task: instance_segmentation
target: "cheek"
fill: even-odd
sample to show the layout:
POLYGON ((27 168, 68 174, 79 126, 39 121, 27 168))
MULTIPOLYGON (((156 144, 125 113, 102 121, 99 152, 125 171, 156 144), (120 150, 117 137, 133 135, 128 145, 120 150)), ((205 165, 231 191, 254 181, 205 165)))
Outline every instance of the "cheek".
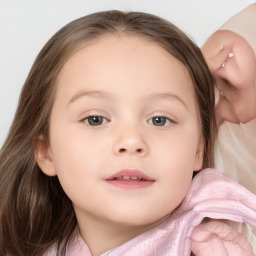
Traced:
POLYGON ((54 163, 57 175, 64 190, 69 196, 71 190, 77 191, 81 186, 79 185, 85 186, 88 179, 93 173, 94 168, 93 164, 98 163, 93 158, 94 153, 92 148, 90 148, 89 141, 84 141, 80 134, 76 132, 63 131, 60 129, 56 129, 51 135, 51 145, 52 159, 54 163))
POLYGON ((155 144, 156 145, 154 153, 155 156, 154 161, 158 165, 158 169, 162 170, 159 174, 159 179, 165 181, 165 187, 170 187, 174 191, 186 191, 190 184, 192 178, 194 162, 196 157, 197 147, 197 142, 195 134, 193 137, 188 134, 187 136, 175 136, 171 139, 167 140, 166 138, 164 145, 163 143, 155 144))
MULTIPOLYGON (((164 181, 166 188, 177 192, 177 198, 179 193, 180 195, 179 200, 182 200, 186 193, 189 188, 192 179, 194 168, 194 164, 197 157, 198 143, 198 132, 193 132, 193 127, 191 124, 191 128, 187 127, 179 136, 178 132, 171 138, 165 140, 165 147, 158 145, 159 149, 154 152, 158 159, 158 163, 161 170, 163 170, 160 174, 160 179, 164 181)), ((194 131, 198 130, 196 129, 194 131)))
POLYGON ((179 127, 171 136, 167 136, 161 140, 154 141, 154 154, 163 160, 161 162, 163 166, 172 166, 177 168, 181 170, 188 170, 193 171, 193 166, 197 151, 198 147, 198 138, 197 125, 193 133, 193 125, 190 127, 185 127, 185 129, 179 130, 179 127))
POLYGON ((178 194, 179 193, 183 194, 184 190, 185 192, 189 186, 192 179, 193 172, 193 168, 195 156, 193 151, 188 149, 189 148, 179 147, 177 145, 175 152, 169 152, 169 155, 167 152, 165 160, 160 163, 161 167, 160 165, 161 170, 163 170, 161 174, 160 179, 164 181, 166 185, 165 186, 170 188, 173 191, 178 194))
POLYGON ((168 214, 174 210, 180 205, 187 194, 191 185, 193 172, 192 172, 191 168, 180 162, 178 166, 173 166, 169 165, 169 168, 165 168, 165 172, 159 176, 159 182, 158 187, 161 192, 159 197, 157 199, 157 203, 155 203, 155 207, 164 215, 168 214))

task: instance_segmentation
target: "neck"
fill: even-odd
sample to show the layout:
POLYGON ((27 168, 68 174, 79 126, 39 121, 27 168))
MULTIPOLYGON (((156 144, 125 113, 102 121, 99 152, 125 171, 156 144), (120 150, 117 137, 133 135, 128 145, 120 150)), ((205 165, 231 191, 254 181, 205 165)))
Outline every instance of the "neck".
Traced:
POLYGON ((86 243, 90 250, 93 256, 99 256, 104 253, 121 245, 135 237, 155 227, 165 220, 166 218, 152 224, 143 226, 134 226, 111 222, 103 220, 98 219, 92 216, 86 216, 81 217, 77 216, 78 224, 81 236, 86 243))

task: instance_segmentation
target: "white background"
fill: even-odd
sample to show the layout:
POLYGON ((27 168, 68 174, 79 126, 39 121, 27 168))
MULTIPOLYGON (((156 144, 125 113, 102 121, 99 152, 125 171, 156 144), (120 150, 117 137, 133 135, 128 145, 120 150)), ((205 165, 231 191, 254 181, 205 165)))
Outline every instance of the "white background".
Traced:
POLYGON ((72 20, 90 13, 103 10, 116 9, 127 11, 141 11, 155 14, 167 19, 177 25, 184 31, 200 46, 220 26, 233 15, 255 1, 253 0, 160 0, 46 0, 42 1, 36 0, 0 0, 0 147, 2 146, 13 118, 16 108, 20 91, 32 64, 37 54, 49 38, 60 28, 72 20))

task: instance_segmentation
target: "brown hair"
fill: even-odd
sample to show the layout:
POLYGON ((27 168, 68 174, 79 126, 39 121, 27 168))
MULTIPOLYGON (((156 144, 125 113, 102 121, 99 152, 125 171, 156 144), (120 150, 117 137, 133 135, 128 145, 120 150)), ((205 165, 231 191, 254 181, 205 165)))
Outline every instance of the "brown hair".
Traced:
POLYGON ((59 251, 58 255, 64 255, 66 244, 77 224, 71 201, 63 191, 57 177, 49 177, 42 173, 35 160, 34 153, 39 135, 48 136, 49 121, 54 100, 56 78, 67 59, 80 47, 86 43, 103 35, 117 33, 131 34, 137 36, 141 36, 160 45, 185 65, 193 82, 205 146, 203 167, 210 167, 213 162, 213 151, 215 135, 214 96, 214 82, 205 62, 199 49, 187 36, 171 23, 153 15, 136 12, 107 11, 93 14, 80 18, 70 23, 57 32, 47 43, 39 54, 34 63, 22 90, 16 114, 8 136, 0 152, 0 255, 8 254, 18 256, 40 256, 54 243, 58 244, 59 251))

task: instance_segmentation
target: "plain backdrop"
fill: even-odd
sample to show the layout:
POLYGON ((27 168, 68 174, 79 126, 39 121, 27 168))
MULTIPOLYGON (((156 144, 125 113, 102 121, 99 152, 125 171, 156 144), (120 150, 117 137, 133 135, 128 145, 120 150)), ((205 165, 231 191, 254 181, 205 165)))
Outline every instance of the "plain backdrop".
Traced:
POLYGON ((48 39, 58 30, 67 23, 77 18, 93 12, 105 10, 115 9, 127 11, 138 11, 147 12, 158 15, 172 22, 184 31, 200 46, 216 30, 227 20, 236 13, 255 1, 253 0, 193 0, 46 0, 42 1, 28 0, 0 0, 0 148, 6 137, 16 109, 20 91, 35 58, 48 39))

